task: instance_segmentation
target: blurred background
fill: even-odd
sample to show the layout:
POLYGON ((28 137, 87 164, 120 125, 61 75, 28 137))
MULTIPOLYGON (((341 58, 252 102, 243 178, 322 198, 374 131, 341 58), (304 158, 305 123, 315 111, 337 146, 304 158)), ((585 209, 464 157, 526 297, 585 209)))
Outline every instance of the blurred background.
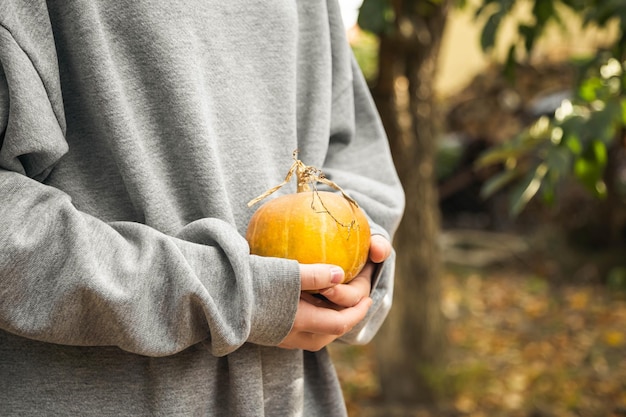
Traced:
POLYGON ((347 35, 381 114, 407 198, 406 212, 396 238, 397 259, 395 301, 390 316, 372 344, 365 346, 331 345, 351 416, 498 416, 543 417, 561 416, 626 417, 626 5, 623 0, 341 0, 347 35))

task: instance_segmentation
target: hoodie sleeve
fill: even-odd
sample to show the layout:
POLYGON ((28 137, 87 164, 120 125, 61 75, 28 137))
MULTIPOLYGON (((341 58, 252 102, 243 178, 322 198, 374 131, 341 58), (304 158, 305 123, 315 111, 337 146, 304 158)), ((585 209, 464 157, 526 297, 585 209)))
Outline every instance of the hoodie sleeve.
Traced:
MULTIPOLYGON (((384 129, 366 82, 346 40, 335 1, 331 0, 329 7, 331 28, 335 28, 334 33, 333 60, 335 78, 328 154, 322 170, 331 179, 342 187, 350 196, 356 200, 369 217, 372 234, 379 234, 391 241, 402 216, 405 202, 403 189, 397 175, 384 129)), ((359 344, 368 343, 374 336, 387 316, 392 304, 395 256, 395 251, 377 270, 371 295, 374 302, 365 319, 341 340, 348 343, 359 344)))
POLYGON ((189 224, 176 236, 169 236, 142 224, 127 222, 105 222, 77 209, 68 194, 46 184, 46 176, 68 151, 53 38, 43 10, 16 19, 9 25, 4 14, 0 32, 0 330, 43 342, 81 346, 116 346, 127 351, 148 356, 162 356, 176 353, 203 340, 215 355, 225 355, 248 341, 266 345, 277 345, 290 331, 299 295, 299 272, 297 262, 251 256, 246 241, 231 224, 215 219, 202 219, 189 224), (19 30, 26 20, 33 24, 29 30, 19 30), (28 37, 20 37, 18 33, 28 33, 28 37))

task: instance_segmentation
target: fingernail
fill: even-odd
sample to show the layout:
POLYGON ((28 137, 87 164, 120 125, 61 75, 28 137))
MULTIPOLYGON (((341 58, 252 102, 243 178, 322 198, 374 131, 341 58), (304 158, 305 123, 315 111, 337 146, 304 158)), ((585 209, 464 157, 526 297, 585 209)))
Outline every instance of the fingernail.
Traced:
POLYGON ((331 283, 337 284, 342 282, 344 278, 344 272, 341 268, 337 267, 333 267, 330 269, 331 277, 331 283))

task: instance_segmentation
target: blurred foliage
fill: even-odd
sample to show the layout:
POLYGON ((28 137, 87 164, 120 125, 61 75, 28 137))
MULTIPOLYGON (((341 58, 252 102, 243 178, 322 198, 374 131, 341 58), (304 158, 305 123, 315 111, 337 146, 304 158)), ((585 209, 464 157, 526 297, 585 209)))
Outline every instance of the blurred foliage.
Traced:
MULTIPOLYGON (((362 29, 377 35, 385 34, 390 36, 396 27, 396 14, 392 0, 364 0, 359 11, 358 24, 362 29)), ((403 8, 402 10, 411 11, 409 14, 415 13, 425 17, 430 15, 434 10, 434 8, 443 4, 445 0, 406 0, 402 2, 397 2, 396 6, 403 8)), ((463 6, 466 4, 466 0, 456 0, 456 5, 463 6)))
MULTIPOLYGON (((508 185, 512 185, 510 210, 513 215, 519 214, 531 199, 540 195, 546 203, 554 201, 557 187, 564 179, 574 177, 599 199, 607 196, 606 170, 610 152, 616 142, 623 139, 626 120, 626 2, 610 0, 533 0, 532 5, 532 22, 524 21, 517 22, 518 41, 510 44, 504 68, 508 76, 514 80, 514 69, 519 61, 528 58, 548 26, 552 24, 563 26, 563 11, 574 12, 581 17, 582 30, 591 26, 606 28, 610 25, 617 25, 618 34, 605 48, 592 56, 572 62, 578 73, 578 78, 570 98, 564 99, 553 114, 543 116, 512 140, 488 150, 476 164, 480 167, 501 164, 505 169, 485 184, 482 191, 487 198, 508 185)), ((481 37, 481 45, 484 51, 490 51, 495 45, 505 17, 509 16, 519 1, 513 0, 483 0, 476 12, 476 17, 486 18, 481 37)))
MULTIPOLYGON (((623 136, 626 120, 626 2, 611 0, 478 0, 475 16, 485 21, 479 42, 486 53, 495 47, 505 19, 510 18, 521 3, 531 4, 532 19, 521 19, 516 22, 518 37, 509 46, 503 72, 514 82, 516 64, 528 58, 548 28, 553 25, 564 28, 568 13, 574 13, 581 17, 580 23, 583 29, 590 27, 617 27, 618 33, 603 50, 586 58, 579 58, 572 61, 579 74, 570 98, 564 100, 554 114, 542 117, 510 141, 490 149, 477 163, 477 167, 482 168, 493 165, 501 165, 504 169, 484 185, 482 193, 485 198, 510 185, 510 213, 517 216, 532 199, 539 196, 547 203, 555 201, 559 183, 574 176, 590 193, 600 198, 607 197, 606 170, 611 147, 623 136)), ((368 81, 374 82, 378 71, 377 62, 378 34, 392 35, 396 24, 396 14, 391 0, 364 0, 359 13, 358 24, 365 32, 352 47, 368 81)), ((401 7, 417 7, 422 14, 427 14, 430 7, 439 4, 442 0, 404 1, 401 7)), ((458 8, 477 3, 458 0, 454 3, 458 8)), ((619 191, 626 193, 626 185, 619 191)))

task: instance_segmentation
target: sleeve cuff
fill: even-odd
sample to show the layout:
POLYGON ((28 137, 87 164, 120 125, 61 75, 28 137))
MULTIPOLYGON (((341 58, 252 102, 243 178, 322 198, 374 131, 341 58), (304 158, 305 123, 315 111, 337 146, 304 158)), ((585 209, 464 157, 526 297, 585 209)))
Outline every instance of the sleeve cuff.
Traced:
POLYGON ((277 258, 263 257, 251 255, 251 266, 254 279, 254 297, 255 303, 253 307, 250 334, 247 342, 269 346, 276 346, 287 336, 293 326, 301 292, 299 267, 296 261, 277 258))

